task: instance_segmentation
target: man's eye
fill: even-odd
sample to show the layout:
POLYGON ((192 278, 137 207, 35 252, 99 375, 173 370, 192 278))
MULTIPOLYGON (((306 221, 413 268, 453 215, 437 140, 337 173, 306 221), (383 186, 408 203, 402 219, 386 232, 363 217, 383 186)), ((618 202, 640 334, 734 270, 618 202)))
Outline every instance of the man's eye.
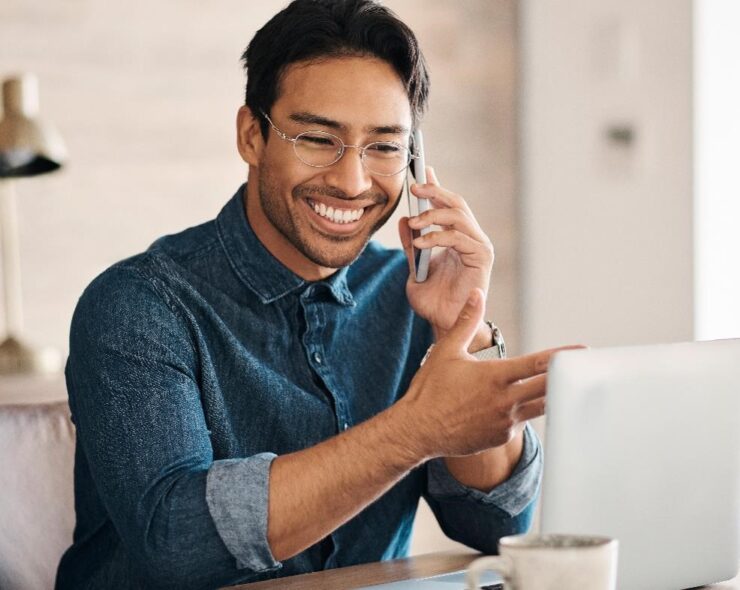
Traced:
POLYGON ((365 148, 372 154, 379 156, 396 156, 400 154, 405 148, 393 143, 374 143, 369 145, 365 148))
POLYGON ((338 144, 332 138, 321 135, 310 135, 302 135, 296 140, 309 147, 318 148, 336 148, 338 144))

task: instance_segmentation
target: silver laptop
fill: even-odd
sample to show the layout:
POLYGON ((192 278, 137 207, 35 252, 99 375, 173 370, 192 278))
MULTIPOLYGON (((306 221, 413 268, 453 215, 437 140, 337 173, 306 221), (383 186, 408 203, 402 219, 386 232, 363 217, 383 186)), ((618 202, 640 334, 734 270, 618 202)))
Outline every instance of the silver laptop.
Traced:
POLYGON ((734 578, 740 557, 740 340, 561 352, 549 369, 545 445, 545 469, 542 494, 542 532, 595 533, 616 537, 620 540, 618 579, 619 590, 676 590, 734 578))
MULTIPOLYGON (((617 537, 620 542, 618 589, 623 590, 676 590, 734 578, 740 557, 740 340, 719 341, 560 352, 549 370, 544 474, 542 498, 542 528, 544 532, 596 533, 617 537)), ((459 590, 465 588, 464 571, 435 577, 373 586, 373 590, 459 590)), ((499 579, 492 573, 483 583, 495 587, 499 579)))

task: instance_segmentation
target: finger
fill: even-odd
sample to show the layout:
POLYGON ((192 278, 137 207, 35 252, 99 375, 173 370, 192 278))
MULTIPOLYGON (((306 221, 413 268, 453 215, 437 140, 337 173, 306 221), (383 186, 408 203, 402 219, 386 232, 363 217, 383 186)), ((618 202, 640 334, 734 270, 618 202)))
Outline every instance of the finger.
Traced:
POLYGON ((473 214, 465 200, 460 196, 438 185, 429 183, 425 184, 412 184, 410 188, 412 194, 418 198, 429 199, 435 208, 457 208, 462 209, 472 216, 473 214))
POLYGON ((547 378, 546 374, 541 374, 524 380, 518 381, 509 386, 508 392, 514 402, 524 404, 543 397, 546 395, 547 378))
POLYGON ((546 405, 545 398, 540 398, 521 405, 514 411, 514 419, 518 422, 524 422, 545 415, 546 405))
POLYGON ((531 377, 546 372, 550 361, 553 355, 561 351, 585 348, 581 345, 571 345, 547 350, 517 357, 513 357, 500 361, 504 366, 503 370, 506 380, 511 383, 531 377))
MULTIPOLYGON (((488 251, 485 245, 464 234, 456 230, 431 231, 430 232, 413 240, 413 245, 420 249, 438 247, 452 248, 463 257, 475 257, 479 258, 481 262, 488 259, 488 251)), ((477 260, 462 261, 465 262, 477 262, 477 260)))
POLYGON ((398 228, 403 250, 406 256, 410 274, 413 274, 414 270, 412 239, 413 239, 411 230, 408 225, 408 218, 402 217, 399 221, 398 228))
POLYGON ((446 208, 444 209, 431 209, 415 217, 409 218, 409 226, 418 230, 432 225, 436 225, 447 228, 457 230, 465 234, 470 236, 477 241, 483 243, 489 243, 488 238, 477 223, 475 219, 467 215, 465 211, 455 208, 446 208))
POLYGON ((439 348, 448 349, 453 352, 465 354, 477 332, 479 326, 483 319, 484 312, 483 297, 483 292, 477 288, 472 290, 466 303, 460 313, 455 323, 448 333, 440 340, 437 346, 439 348))

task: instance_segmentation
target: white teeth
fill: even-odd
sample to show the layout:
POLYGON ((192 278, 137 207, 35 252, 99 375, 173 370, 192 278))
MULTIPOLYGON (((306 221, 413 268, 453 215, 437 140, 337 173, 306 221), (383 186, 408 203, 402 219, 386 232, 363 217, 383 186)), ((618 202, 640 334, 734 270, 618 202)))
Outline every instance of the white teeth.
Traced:
POLYGON ((321 216, 329 219, 335 223, 343 224, 353 222, 359 220, 364 213, 364 208, 356 209, 335 209, 322 203, 317 203, 309 201, 309 203, 316 213, 321 216))

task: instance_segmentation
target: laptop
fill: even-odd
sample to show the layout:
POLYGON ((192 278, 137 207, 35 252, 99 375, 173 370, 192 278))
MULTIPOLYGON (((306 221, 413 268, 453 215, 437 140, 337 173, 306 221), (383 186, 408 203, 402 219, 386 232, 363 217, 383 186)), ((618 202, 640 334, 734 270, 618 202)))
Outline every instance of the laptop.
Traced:
MULTIPOLYGON (((740 340, 565 351, 557 354, 549 369, 548 382, 544 474, 542 496, 542 532, 600 534, 616 537, 620 541, 618 583, 619 590, 678 590, 734 578, 740 559, 740 340)), ((464 590, 464 571, 434 577, 372 586, 372 590, 464 590)), ((499 588, 500 579, 492 573, 482 581, 484 587, 499 588)))
POLYGON ((549 368, 541 531, 601 534, 619 538, 618 589, 623 590, 677 590, 726 580, 735 577, 740 559, 740 340, 719 341, 560 352, 549 368))

